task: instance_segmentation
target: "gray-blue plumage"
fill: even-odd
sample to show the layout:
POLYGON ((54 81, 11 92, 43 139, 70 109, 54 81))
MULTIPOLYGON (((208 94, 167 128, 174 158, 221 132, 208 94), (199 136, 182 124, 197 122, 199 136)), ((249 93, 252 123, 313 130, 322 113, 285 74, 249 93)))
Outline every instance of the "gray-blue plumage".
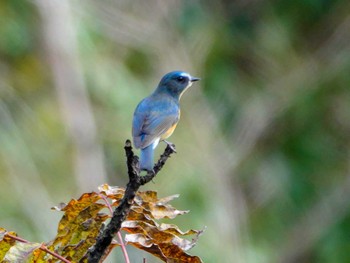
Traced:
POLYGON ((182 95, 193 82, 199 80, 198 78, 191 77, 188 73, 180 71, 174 71, 165 75, 161 80, 158 86, 152 94, 141 101, 136 108, 134 114, 132 126, 132 131, 134 146, 141 149, 140 160, 140 169, 150 171, 153 169, 154 150, 160 141, 164 140, 170 136, 174 130, 180 118, 180 110, 179 101, 182 95))

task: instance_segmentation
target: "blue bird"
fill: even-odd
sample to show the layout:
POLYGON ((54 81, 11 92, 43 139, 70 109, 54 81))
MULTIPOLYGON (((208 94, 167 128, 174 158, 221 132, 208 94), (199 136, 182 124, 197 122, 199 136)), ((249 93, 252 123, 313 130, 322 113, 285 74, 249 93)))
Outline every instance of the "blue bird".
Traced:
POLYGON ((195 82, 200 78, 196 78, 185 72, 179 71, 174 71, 164 75, 154 92, 149 96, 143 99, 136 108, 133 116, 132 131, 134 146, 141 149, 140 158, 140 170, 153 171, 154 159, 154 151, 160 141, 167 139, 173 133, 180 118, 180 108, 179 101, 184 92, 195 82))

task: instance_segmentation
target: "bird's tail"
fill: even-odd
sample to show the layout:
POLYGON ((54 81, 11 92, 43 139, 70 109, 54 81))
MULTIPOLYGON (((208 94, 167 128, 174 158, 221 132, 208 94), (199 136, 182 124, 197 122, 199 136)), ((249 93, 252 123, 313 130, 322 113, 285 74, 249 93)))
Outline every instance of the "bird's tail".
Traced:
POLYGON ((152 171, 153 170, 154 160, 154 147, 152 144, 148 146, 142 149, 141 148, 140 157, 140 170, 152 171))

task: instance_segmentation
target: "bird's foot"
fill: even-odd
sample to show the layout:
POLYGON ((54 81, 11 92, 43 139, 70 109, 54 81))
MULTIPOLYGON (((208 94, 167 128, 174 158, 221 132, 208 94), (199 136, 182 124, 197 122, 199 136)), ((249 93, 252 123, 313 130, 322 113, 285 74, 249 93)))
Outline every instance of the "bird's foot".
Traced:
POLYGON ((171 150, 176 153, 176 151, 175 144, 172 143, 168 141, 164 140, 163 141, 167 144, 168 148, 169 146, 171 150))

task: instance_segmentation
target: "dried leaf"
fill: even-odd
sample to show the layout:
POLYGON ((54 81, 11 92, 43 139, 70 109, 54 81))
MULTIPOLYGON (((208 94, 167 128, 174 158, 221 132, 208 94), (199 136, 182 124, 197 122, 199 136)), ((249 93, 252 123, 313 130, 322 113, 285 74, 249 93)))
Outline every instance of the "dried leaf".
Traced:
POLYGON ((165 204, 179 197, 180 195, 178 194, 174 194, 176 195, 173 195, 166 197, 158 199, 158 203, 162 203, 165 204))
POLYGON ((172 243, 176 245, 183 250, 186 251, 190 249, 195 245, 198 238, 203 232, 203 231, 190 230, 185 232, 180 231, 177 227, 168 227, 168 224, 164 229, 164 224, 160 226, 156 225, 152 225, 145 222, 139 221, 125 221, 122 225, 122 229, 132 234, 136 234, 140 233, 152 239, 154 243, 158 244, 161 243, 172 243), (196 233, 196 238, 194 238, 190 241, 180 237, 187 235, 192 235, 196 233))
POLYGON ((16 245, 12 246, 5 256, 1 262, 17 263, 26 262, 37 262, 32 258, 34 250, 39 250, 42 244, 38 243, 26 243, 16 242, 16 245))
POLYGON ((107 206, 97 202, 102 198, 96 193, 93 192, 84 194, 77 200, 72 200, 67 204, 63 206, 60 206, 60 210, 65 212, 59 224, 57 236, 50 244, 49 249, 56 251, 59 254, 74 262, 79 262, 85 255, 88 249, 94 244, 99 233, 99 230, 103 222, 110 217, 106 214, 99 212, 107 206))
POLYGON ((192 256, 187 254, 180 248, 178 246, 171 243, 163 243, 155 244, 152 239, 142 234, 129 234, 124 238, 128 243, 138 248, 148 252, 165 262, 182 263, 190 262, 196 263, 200 263, 202 262, 200 258, 196 256, 192 256))
MULTIPOLYGON (((176 257, 182 258, 183 262, 200 262, 200 258, 191 256, 183 252, 190 249, 196 244, 198 237, 203 231, 191 230, 184 232, 179 229, 176 225, 168 224, 159 224, 155 221, 158 219, 169 218, 173 219, 178 215, 182 215, 188 213, 188 211, 182 211, 175 208, 168 203, 180 195, 174 195, 163 198, 158 198, 156 191, 145 191, 143 192, 138 192, 135 197, 134 202, 126 219, 122 224, 122 230, 128 232, 126 239, 128 243, 138 248, 142 249, 167 262, 179 262, 176 257), (194 235, 196 236, 191 240, 184 239, 183 236, 194 235)), ((108 197, 114 199, 114 203, 119 203, 118 198, 122 198, 121 195, 123 193, 120 188, 113 189, 105 184, 103 187, 103 194, 108 194, 108 197)))
POLYGON ((128 215, 127 216, 126 221, 131 221, 136 220, 146 222, 150 224, 156 225, 157 223, 148 215, 143 212, 145 212, 143 208, 139 207, 137 207, 133 206, 130 211, 128 215))
POLYGON ((2 263, 3 261, 1 260, 3 260, 6 254, 7 254, 11 247, 15 245, 16 241, 13 239, 7 236, 8 233, 14 236, 16 236, 16 233, 14 232, 7 232, 4 228, 0 228, 0 259, 2 263))
POLYGON ((141 233, 154 240, 154 243, 169 242, 171 242, 174 237, 174 235, 159 230, 157 227, 142 221, 124 221, 122 225, 122 229, 128 232, 133 234, 136 233, 141 233))
POLYGON ((198 257, 189 255, 182 250, 182 249, 175 245, 167 243, 160 243, 162 244, 158 244, 158 246, 161 251, 167 258, 167 263, 200 263, 203 261, 198 257))
POLYGON ((0 258, 1 262, 7 263, 34 262, 39 262, 33 260, 33 255, 34 251, 40 251, 41 243, 33 243, 29 242, 27 243, 19 242, 10 237, 12 236, 16 237, 18 235, 14 232, 8 232, 4 229, 0 227, 0 258))
POLYGON ((105 184, 100 186, 99 185, 98 190, 99 190, 101 194, 103 194, 108 197, 111 198, 118 200, 122 199, 123 195, 124 197, 125 190, 124 188, 116 186, 110 186, 107 184, 105 184))
POLYGON ((172 224, 168 224, 162 223, 159 227, 160 230, 166 232, 171 233, 175 235, 179 235, 183 236, 188 235, 200 234, 204 231, 194 230, 189 230, 185 232, 181 231, 176 225, 172 224))
POLYGON ((138 192, 135 198, 134 203, 146 210, 143 212, 149 214, 152 218, 157 219, 169 218, 172 219, 176 217, 178 215, 182 215, 187 213, 190 211, 183 211, 175 209, 175 208, 168 204, 168 202, 178 197, 178 195, 175 195, 164 198, 158 199, 157 194, 156 192, 152 191, 147 191, 143 192, 138 192))
MULTIPOLYGON (((122 224, 122 230, 127 231, 126 240, 130 244, 138 248, 146 251, 166 262, 202 262, 198 257, 188 255, 184 251, 188 250, 196 244, 198 237, 203 231, 191 230, 183 232, 176 225, 170 224, 160 224, 155 220, 166 218, 174 218, 179 215, 189 212, 178 210, 168 203, 179 196, 175 195, 163 198, 158 198, 157 193, 153 191, 137 192, 134 202, 126 219, 122 224), (182 237, 194 234, 193 240, 188 240, 182 237)), ((99 187, 99 193, 92 192, 83 194, 78 200, 73 199, 66 204, 62 203, 52 209, 64 212, 58 226, 57 235, 54 240, 46 244, 47 248, 73 262, 87 262, 86 255, 87 251, 95 243, 102 224, 111 216, 101 211, 106 209, 107 205, 101 202, 103 198, 105 203, 108 198, 114 207, 118 205, 123 197, 125 190, 119 187, 113 187, 106 184, 99 187)), ((13 232, 8 232, 4 229, 0 227, 0 262, 22 262, 53 263, 60 262, 60 260, 40 249, 41 244, 35 243, 21 243, 8 236, 8 234, 17 235, 13 232)), ((114 241, 108 248, 108 254, 114 247, 120 245, 114 241)))

